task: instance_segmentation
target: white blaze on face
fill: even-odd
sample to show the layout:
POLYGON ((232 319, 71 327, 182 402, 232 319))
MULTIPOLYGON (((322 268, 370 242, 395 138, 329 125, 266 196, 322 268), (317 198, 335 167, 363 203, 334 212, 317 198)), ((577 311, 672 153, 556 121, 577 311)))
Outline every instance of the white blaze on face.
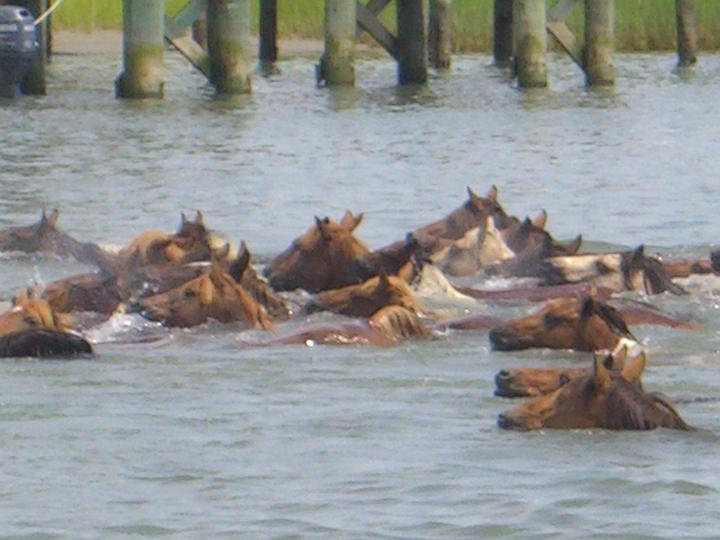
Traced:
POLYGON ((510 249, 503 238, 500 232, 496 227, 493 219, 490 215, 486 221, 484 237, 478 253, 478 263, 482 266, 502 261, 515 257, 515 252, 510 249))

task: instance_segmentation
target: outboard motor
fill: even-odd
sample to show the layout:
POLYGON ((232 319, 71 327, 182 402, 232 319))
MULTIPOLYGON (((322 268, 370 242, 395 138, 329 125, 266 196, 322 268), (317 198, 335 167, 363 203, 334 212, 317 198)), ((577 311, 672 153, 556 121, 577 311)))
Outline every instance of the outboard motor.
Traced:
POLYGON ((39 44, 33 16, 25 7, 9 6, 0 6, 0 97, 16 97, 19 93, 19 85, 26 74, 33 60, 39 52, 39 44))

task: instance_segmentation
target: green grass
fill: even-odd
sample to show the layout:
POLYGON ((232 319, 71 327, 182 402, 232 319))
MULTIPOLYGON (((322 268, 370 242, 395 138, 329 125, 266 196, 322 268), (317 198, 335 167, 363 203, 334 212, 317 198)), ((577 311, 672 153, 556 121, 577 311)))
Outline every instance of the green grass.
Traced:
MULTIPOLYGON (((675 48, 675 0, 616 0, 616 48, 621 51, 669 50, 675 48)), ((456 51, 490 51, 492 44, 492 14, 493 0, 452 0, 454 47, 456 51)), ((122 0, 67 0, 53 16, 54 27, 84 31, 96 29, 120 29, 122 25, 122 0)), ((278 0, 278 30, 280 37, 323 38, 324 0, 278 0)), ((720 49, 720 0, 696 0, 700 48, 706 50, 720 49)), ((568 17, 568 23, 577 33, 582 33, 582 1, 568 17)), ((165 0, 166 12, 171 15, 180 10, 187 0, 165 0)), ((391 3, 382 16, 383 21, 392 28, 394 24, 394 7, 391 3)), ((258 0, 252 0, 253 27, 257 28, 258 0)))

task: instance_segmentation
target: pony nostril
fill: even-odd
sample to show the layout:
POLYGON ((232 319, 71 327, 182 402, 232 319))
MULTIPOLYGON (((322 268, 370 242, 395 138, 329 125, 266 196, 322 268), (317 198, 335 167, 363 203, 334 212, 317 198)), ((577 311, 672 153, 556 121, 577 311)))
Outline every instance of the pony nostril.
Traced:
POLYGON ((510 418, 504 414, 499 414, 498 417, 497 423, 500 428, 504 429, 508 429, 512 428, 514 424, 510 418))
POLYGON ((511 345, 511 340, 509 336, 503 329, 497 328, 491 330, 489 334, 489 338, 492 348, 498 350, 507 350, 511 345))

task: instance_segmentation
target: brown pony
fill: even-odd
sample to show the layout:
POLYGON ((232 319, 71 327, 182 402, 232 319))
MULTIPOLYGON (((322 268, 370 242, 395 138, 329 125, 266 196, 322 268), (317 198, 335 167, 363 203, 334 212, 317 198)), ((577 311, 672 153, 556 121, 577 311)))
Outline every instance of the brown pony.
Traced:
POLYGON ((504 228, 510 223, 510 219, 498 201, 498 189, 493 185, 484 198, 474 193, 470 187, 467 188, 468 196, 467 201, 444 218, 416 229, 412 234, 432 253, 444 244, 439 240, 456 240, 462 237, 471 229, 483 225, 487 216, 493 216, 499 229, 504 228))
POLYGON ((60 279, 47 284, 43 289, 40 297, 48 302, 54 311, 64 313, 83 311, 90 311, 110 315, 115 311, 120 303, 127 300, 127 296, 123 294, 118 284, 116 276, 102 272, 94 272, 75 275, 60 279))
POLYGON ((102 249, 95 244, 88 242, 80 242, 67 234, 58 230, 56 226, 59 215, 58 209, 54 209, 50 214, 43 210, 39 221, 33 225, 12 227, 0 231, 0 251, 13 251, 31 253, 45 251, 54 253, 61 257, 71 257, 81 262, 97 265, 104 259, 105 255, 102 249))
POLYGON ((549 301, 536 313, 509 322, 490 331, 489 337, 492 347, 497 350, 517 350, 537 347, 591 351, 603 349, 614 350, 622 339, 637 342, 618 311, 605 303, 594 300, 592 296, 559 298, 549 301))
POLYGON ((354 317, 369 317, 379 309, 388 305, 399 305, 418 313, 422 312, 423 308, 420 302, 403 279, 393 276, 388 276, 382 268, 380 274, 360 284, 326 291, 318 293, 305 307, 306 312, 311 313, 324 310, 354 317))
POLYGON ((286 335, 277 337, 261 344, 264 345, 293 344, 303 344, 309 346, 320 344, 389 346, 413 337, 431 337, 432 333, 422 322, 416 313, 401 306, 392 305, 381 308, 368 319, 319 324, 308 327, 286 335))
POLYGON ((188 282, 163 293, 140 299, 129 308, 140 312, 147 319, 161 322, 167 326, 189 327, 203 324, 212 319, 222 322, 241 322, 250 328, 260 327, 264 329, 274 329, 275 325, 262 306, 255 301, 233 278, 218 265, 214 264, 210 269, 188 282))
POLYGON ((530 430, 546 428, 563 429, 585 429, 598 428, 618 430, 649 430, 662 427, 688 431, 693 430, 679 415, 672 405, 659 395, 645 393, 638 384, 645 365, 645 355, 640 355, 625 365, 620 373, 615 373, 605 367, 599 356, 594 357, 592 373, 571 380, 553 392, 518 406, 498 416, 498 426, 504 429, 530 430))
POLYGON ((173 234, 167 234, 162 231, 154 230, 144 232, 137 236, 126 246, 121 249, 117 256, 117 265, 120 270, 125 270, 140 266, 154 264, 166 264, 170 263, 179 264, 197 261, 209 261, 213 253, 209 233, 205 226, 203 214, 198 211, 194 221, 189 221, 183 213, 181 217, 181 223, 177 233, 173 234))
MULTIPOLYGON (((559 388, 571 380, 591 373, 589 368, 546 368, 520 367, 518 368, 506 368, 499 371, 495 377, 496 390, 495 395, 508 398, 535 396, 547 394, 559 388)), ((603 365, 608 369, 621 371, 627 359, 627 347, 623 347, 620 351, 608 353, 602 357, 603 365)), ((598 355, 595 351, 592 355, 598 355)))
POLYGON ((284 291, 302 289, 312 292, 334 289, 357 283, 363 280, 358 274, 356 261, 360 257, 369 253, 369 249, 353 236, 352 232, 362 218, 345 223, 337 223, 328 218, 320 219, 316 217, 315 224, 305 231, 301 236, 294 240, 290 247, 269 262, 265 270, 265 275, 273 289, 284 291))

